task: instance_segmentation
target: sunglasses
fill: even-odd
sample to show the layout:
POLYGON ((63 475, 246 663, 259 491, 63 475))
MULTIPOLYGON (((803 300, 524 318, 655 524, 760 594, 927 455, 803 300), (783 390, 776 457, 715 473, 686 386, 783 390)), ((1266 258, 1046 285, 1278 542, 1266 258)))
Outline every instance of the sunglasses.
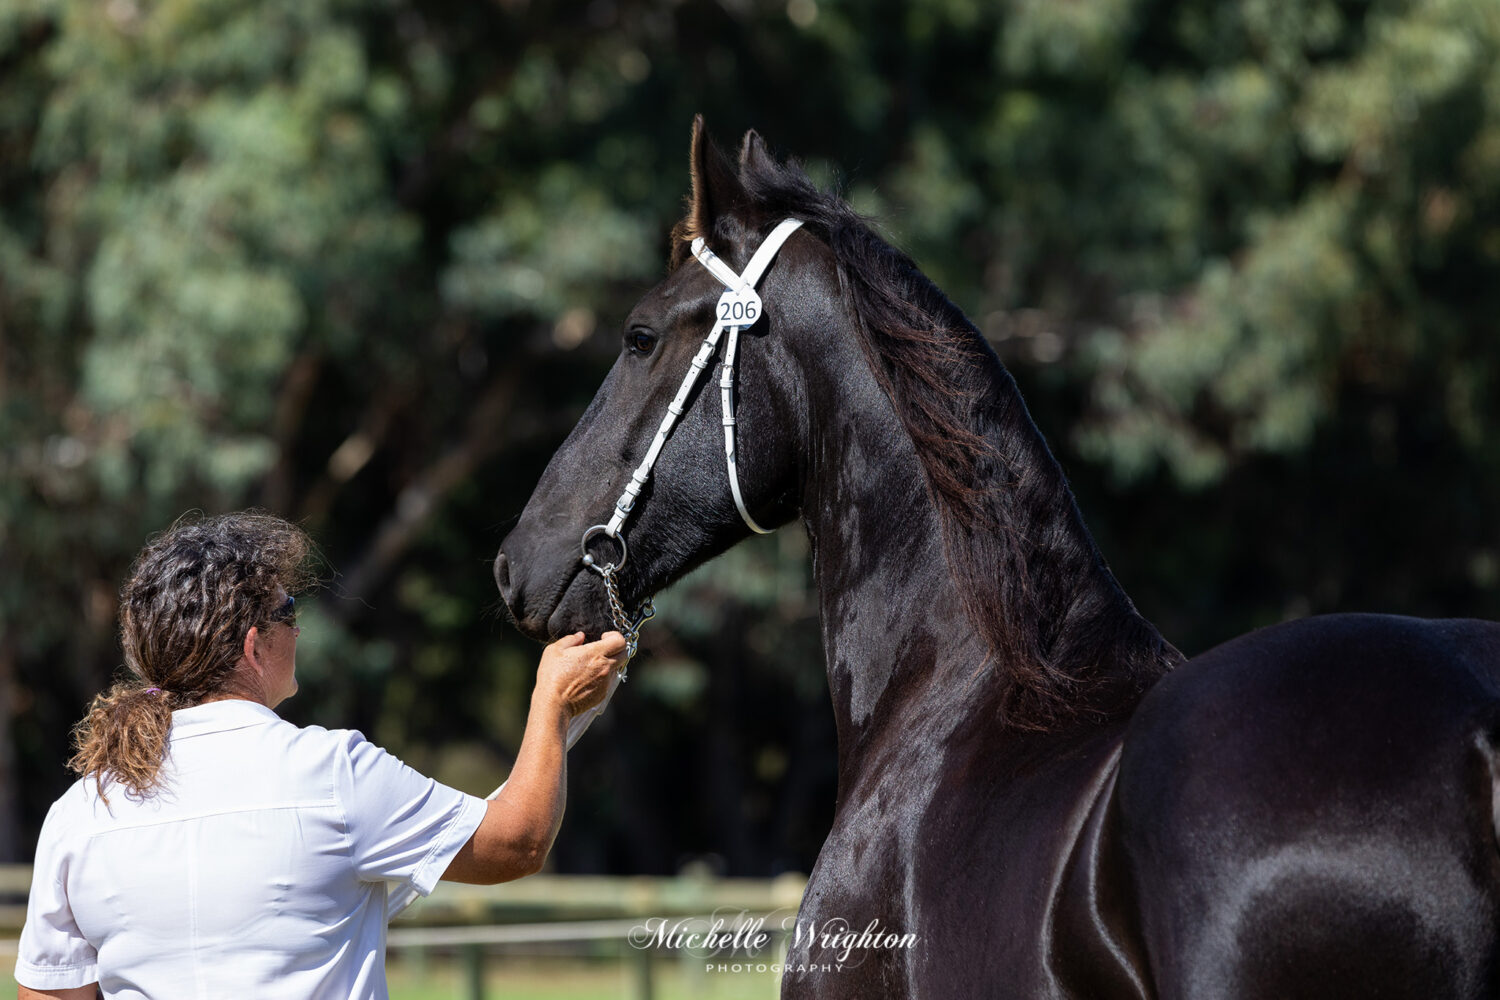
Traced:
POLYGON ((295 598, 289 595, 281 606, 270 617, 270 621, 274 623, 280 623, 295 627, 297 623, 297 612, 295 598))

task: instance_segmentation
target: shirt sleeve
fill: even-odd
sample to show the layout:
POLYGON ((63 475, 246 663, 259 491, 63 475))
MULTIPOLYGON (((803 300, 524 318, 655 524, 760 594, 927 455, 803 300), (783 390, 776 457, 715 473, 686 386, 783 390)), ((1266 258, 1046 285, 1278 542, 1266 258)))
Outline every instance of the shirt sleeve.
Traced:
POLYGON ((451 861, 477 829, 487 809, 485 801, 434 781, 414 770, 355 731, 350 733, 338 788, 356 871, 363 880, 403 883, 423 896, 430 893, 451 861))
POLYGON ((98 981, 97 951, 85 938, 75 920, 66 889, 69 849, 63 838, 67 823, 61 818, 64 802, 60 800, 50 810, 42 828, 37 848, 25 922, 20 938, 14 976, 17 984, 38 990, 57 990, 81 987, 98 981))

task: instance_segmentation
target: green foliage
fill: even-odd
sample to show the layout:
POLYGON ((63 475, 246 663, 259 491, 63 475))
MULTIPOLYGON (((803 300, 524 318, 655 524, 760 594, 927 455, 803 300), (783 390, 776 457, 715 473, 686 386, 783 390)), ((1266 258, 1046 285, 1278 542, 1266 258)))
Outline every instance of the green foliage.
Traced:
MULTIPOLYGON (((1472 337, 1452 325, 1457 313, 1479 322, 1494 296, 1489 287, 1455 288, 1442 264, 1473 244, 1471 204, 1494 205, 1496 178, 1453 169, 1496 143, 1500 119, 1489 96, 1500 39, 1500 20, 1480 4, 1435 2, 1373 9, 1363 21, 1345 21, 1333 7, 1259 4, 1225 9, 1224 17, 1242 17, 1243 37, 1257 46, 1260 65, 1204 74, 1188 84, 1144 87, 1142 98, 1180 139, 1169 147, 1182 175, 1177 181, 1203 209, 1214 205, 1213 190, 1237 174, 1254 185, 1234 192, 1232 238, 1220 247, 1200 244, 1189 257, 1194 271, 1162 289, 1171 299, 1153 302, 1148 321, 1098 332, 1085 357, 1091 363, 1098 413, 1079 433, 1082 449, 1128 478, 1144 475, 1160 460, 1189 487, 1216 483, 1231 465, 1261 453, 1300 452, 1335 414, 1350 383, 1399 377, 1412 365, 1427 365, 1469 378, 1492 361, 1472 355, 1472 337), (1373 356, 1388 372, 1348 369, 1347 359, 1373 356)), ((1225 30, 1195 25, 1179 42, 1207 56, 1221 50, 1225 30)), ((1212 221, 1200 216, 1190 230, 1211 233, 1212 221)))
POLYGON ((561 317, 571 305, 596 299, 599 289, 626 282, 644 284, 661 266, 652 252, 649 221, 637 213, 614 208, 606 192, 571 164, 554 164, 545 169, 478 222, 457 231, 452 238, 453 261, 444 274, 443 290, 448 303, 482 316, 500 318, 517 314, 561 317))

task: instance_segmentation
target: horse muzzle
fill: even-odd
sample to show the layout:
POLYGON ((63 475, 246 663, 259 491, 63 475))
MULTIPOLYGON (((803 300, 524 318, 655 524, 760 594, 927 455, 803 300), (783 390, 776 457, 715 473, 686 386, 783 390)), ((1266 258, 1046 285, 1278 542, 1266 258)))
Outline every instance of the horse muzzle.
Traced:
POLYGON ((502 600, 519 631, 534 640, 546 643, 581 630, 593 638, 613 628, 602 589, 595 574, 583 571, 582 564, 575 559, 566 567, 545 576, 527 572, 538 563, 518 557, 506 541, 493 562, 493 576, 502 600))

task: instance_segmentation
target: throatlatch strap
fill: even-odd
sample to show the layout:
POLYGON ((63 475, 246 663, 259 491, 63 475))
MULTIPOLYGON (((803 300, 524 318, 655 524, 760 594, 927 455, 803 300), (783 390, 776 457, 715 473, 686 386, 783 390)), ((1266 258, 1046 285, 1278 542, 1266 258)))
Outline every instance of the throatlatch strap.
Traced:
MULTIPOLYGON (((773 530, 761 527, 748 511, 738 482, 733 391, 734 385, 734 367, 739 332, 754 323, 735 324, 716 319, 716 328, 727 328, 728 332, 720 385, 725 441, 726 466, 733 500, 744 523, 755 533, 768 534, 773 530)), ((690 244, 695 258, 723 284, 732 291, 753 290, 786 239, 803 224, 801 220, 789 218, 779 223, 756 250, 743 273, 738 275, 710 250, 701 236, 690 244)))

